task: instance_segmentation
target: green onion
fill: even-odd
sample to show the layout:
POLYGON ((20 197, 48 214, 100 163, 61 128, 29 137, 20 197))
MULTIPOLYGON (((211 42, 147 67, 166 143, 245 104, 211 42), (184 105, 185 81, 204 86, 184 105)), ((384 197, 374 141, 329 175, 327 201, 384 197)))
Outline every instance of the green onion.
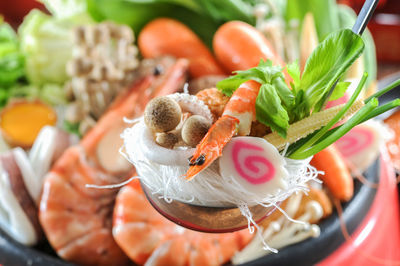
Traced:
POLYGON ((314 144, 319 140, 320 140, 322 136, 332 128, 335 124, 339 122, 353 104, 361 92, 367 79, 368 75, 366 72, 363 76, 355 91, 349 100, 340 112, 338 112, 335 116, 327 125, 322 128, 311 138, 299 149, 295 152, 297 154, 302 152, 306 149, 314 144))
POLYGON ((315 154, 324 149, 336 141, 344 135, 354 127, 363 121, 367 117, 369 113, 377 107, 379 103, 376 98, 372 98, 365 106, 344 124, 330 134, 326 137, 313 146, 306 148, 301 147, 302 151, 300 152, 296 151, 289 156, 288 157, 292 159, 305 159, 315 154))

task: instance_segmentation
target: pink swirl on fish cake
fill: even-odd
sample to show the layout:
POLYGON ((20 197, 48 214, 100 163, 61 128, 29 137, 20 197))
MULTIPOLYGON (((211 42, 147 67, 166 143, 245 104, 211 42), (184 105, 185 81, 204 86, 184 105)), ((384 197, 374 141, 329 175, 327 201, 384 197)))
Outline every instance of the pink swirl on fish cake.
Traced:
POLYGON ((348 157, 358 153, 362 151, 373 143, 374 137, 374 133, 366 128, 356 127, 349 132, 337 141, 336 144, 343 156, 348 157))
POLYGON ((263 148, 258 146, 247 143, 243 141, 237 141, 234 145, 232 152, 232 158, 235 169, 241 177, 250 183, 254 185, 261 184, 265 183, 273 179, 276 171, 272 163, 266 158, 258 154, 249 156, 243 155, 243 151, 252 150, 258 152, 264 152, 263 148))

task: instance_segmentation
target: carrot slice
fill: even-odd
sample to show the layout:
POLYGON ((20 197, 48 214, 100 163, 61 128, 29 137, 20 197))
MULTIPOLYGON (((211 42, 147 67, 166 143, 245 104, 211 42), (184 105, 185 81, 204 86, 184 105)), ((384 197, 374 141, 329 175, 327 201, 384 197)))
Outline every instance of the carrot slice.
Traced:
POLYGON ((178 58, 187 58, 189 61, 189 72, 192 78, 196 78, 208 75, 224 75, 225 72, 219 65, 207 47, 202 42, 197 35, 182 23, 172 19, 166 18, 160 18, 155 20, 154 20, 145 26, 138 37, 138 44, 141 54, 146 58, 153 58, 165 55, 171 55, 178 58))
POLYGON ((4 139, 12 146, 20 146, 24 148, 28 148, 31 147, 39 132, 44 125, 55 125, 57 118, 55 111, 50 107, 39 101, 35 101, 31 102, 26 100, 9 103, 3 110, 0 115, 0 126, 4 139))
POLYGON ((318 153, 314 155, 311 164, 319 170, 325 172, 325 174, 319 177, 329 189, 333 196, 337 198, 342 201, 347 201, 351 199, 354 192, 354 188, 353 179, 349 171, 341 154, 334 145, 331 145, 326 148, 318 153))

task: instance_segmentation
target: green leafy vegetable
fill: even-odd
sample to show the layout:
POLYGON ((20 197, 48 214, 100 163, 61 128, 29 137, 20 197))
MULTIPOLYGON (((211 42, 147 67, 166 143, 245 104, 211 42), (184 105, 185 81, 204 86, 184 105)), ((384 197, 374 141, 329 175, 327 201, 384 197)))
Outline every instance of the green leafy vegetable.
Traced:
POLYGON ((338 14, 337 5, 335 0, 288 0, 286 8, 285 17, 286 21, 296 20, 300 22, 301 26, 305 15, 310 12, 312 13, 314 18, 318 37, 320 41, 324 40, 326 36, 335 31, 340 29, 339 24, 339 19, 338 14))
POLYGON ((304 150, 313 145, 330 129, 337 123, 340 121, 340 120, 346 113, 354 103, 360 94, 368 76, 366 73, 365 73, 355 91, 351 97, 347 102, 345 105, 328 124, 321 129, 303 145, 297 150, 295 152, 293 156, 297 153, 302 153, 304 150))
POLYGON ((66 98, 65 93, 63 87, 57 84, 52 84, 48 83, 42 86, 39 86, 31 84, 25 85, 27 84, 17 84, 3 91, 6 93, 0 94, 0 100, 3 104, 3 107, 7 103, 8 99, 15 98, 23 98, 32 100, 39 99, 46 103, 50 105, 61 105, 66 104, 66 98))
POLYGON ((288 87, 285 82, 285 79, 280 66, 273 66, 270 60, 266 61, 260 60, 259 66, 243 71, 235 71, 235 75, 221 81, 217 84, 217 88, 227 95, 231 96, 236 89, 243 83, 249 80, 253 80, 261 84, 260 91, 256 100, 256 112, 257 120, 266 125, 283 137, 286 137, 286 132, 289 125, 289 118, 287 110, 291 109, 294 102, 294 96, 292 91, 288 87))
MULTIPOLYGON (((362 38, 365 44, 365 50, 363 54, 364 67, 364 71, 369 74, 366 84, 367 88, 372 81, 376 80, 377 74, 377 64, 375 46, 374 41, 370 32, 367 28, 362 36, 362 38)), ((338 5, 338 14, 339 16, 340 28, 351 28, 354 24, 356 20, 357 16, 353 9, 348 6, 344 5, 338 5)))
POLYGON ((338 99, 344 96, 345 93, 351 83, 352 82, 338 82, 330 97, 329 96, 329 101, 337 100, 338 99))
MULTIPOLYGON (((284 14, 286 21, 289 22, 293 20, 297 20, 301 26, 306 13, 312 13, 314 18, 319 40, 322 41, 331 33, 341 29, 350 28, 353 26, 357 16, 351 8, 345 5, 339 5, 333 0, 292 0, 283 2, 287 2, 286 8, 284 14)), ((376 55, 374 42, 372 36, 367 28, 362 37, 365 43, 364 60, 364 71, 368 72, 369 76, 366 85, 367 87, 376 77, 377 70, 376 67, 376 55)))
POLYGON ((380 106, 377 98, 381 96, 400 85, 400 79, 394 82, 385 88, 375 93, 375 94, 364 100, 365 105, 352 117, 342 125, 339 126, 332 129, 332 126, 337 123, 343 114, 347 111, 357 98, 365 84, 368 75, 364 74, 353 95, 343 108, 326 126, 304 138, 289 146, 286 156, 293 159, 305 159, 319 152, 336 141, 358 124, 362 123, 396 107, 400 106, 400 99, 398 98, 380 106))
POLYGON ((256 108, 257 120, 262 123, 269 126, 271 130, 275 131, 284 138, 286 138, 286 132, 289 125, 289 118, 288 114, 286 110, 282 105, 281 100, 274 86, 270 84, 263 84, 260 89, 260 91, 256 100, 256 108))
POLYGON ((250 24, 255 24, 255 17, 253 16, 253 12, 250 4, 246 3, 246 1, 238 0, 220 0, 216 1, 204 0, 193 0, 199 4, 197 5, 205 10, 203 12, 208 14, 216 21, 220 21, 222 22, 232 20, 240 20, 246 22, 250 24))
MULTIPOLYGON (((332 34, 325 39, 313 52, 307 61, 303 74, 300 77, 300 70, 297 62, 287 65, 287 71, 293 80, 291 91, 285 83, 285 79, 281 66, 273 66, 271 61, 260 61, 259 66, 243 71, 236 71, 234 75, 218 83, 217 88, 227 95, 231 96, 236 89, 244 82, 250 80, 254 80, 262 85, 256 101, 256 114, 257 120, 266 125, 271 127, 272 131, 276 131, 280 136, 285 137, 289 124, 302 119, 308 116, 313 112, 319 111, 329 98, 331 89, 334 85, 350 66, 360 55, 363 50, 364 46, 362 39, 350 30, 345 29, 332 34)), ((345 82, 339 82, 337 87, 333 92, 331 98, 339 98, 343 95, 349 84, 345 82)))
POLYGON ((64 122, 64 127, 65 131, 67 131, 69 133, 74 134, 81 138, 82 136, 79 130, 79 128, 80 124, 78 123, 72 123, 66 120, 64 122))
POLYGON ((25 18, 18 31, 21 41, 21 50, 26 56, 25 68, 27 77, 30 82, 36 85, 41 85, 48 83, 62 84, 67 80, 66 67, 66 63, 72 56, 72 39, 71 34, 72 28, 78 25, 91 23, 91 19, 87 16, 81 14, 77 16, 60 19, 50 16, 38 10, 32 10, 25 18))
POLYGON ((7 23, 3 22, 2 18, 0 16, 0 107, 2 107, 7 103, 10 96, 10 88, 14 86, 19 80, 23 78, 25 74, 24 67, 25 57, 19 52, 19 44, 17 36, 13 29, 7 23))
MULTIPOLYGON (((13 29, 6 23, 0 18, 0 88, 2 91, 2 95, 0 98, 3 99, 7 93, 5 90, 9 87, 15 84, 17 80, 24 76, 24 57, 19 51, 19 45, 17 37, 13 29)), ((1 100, 0 100, 0 105, 5 103, 1 100)))
POLYGON ((251 13, 250 5, 243 0, 143 0, 87 0, 88 11, 96 21, 111 20, 120 23, 126 24, 131 26, 136 34, 150 21, 159 17, 167 17, 176 19, 182 22, 192 29, 209 47, 211 47, 213 35, 220 25, 226 21, 231 20, 242 20, 254 24, 255 20, 251 13))
POLYGON ((291 85, 293 90, 297 90, 295 89, 298 88, 300 84, 300 81, 301 73, 298 61, 297 59, 296 61, 287 65, 287 71, 293 80, 292 84, 291 85))
POLYGON ((60 19, 68 19, 72 17, 82 16, 86 16, 87 12, 87 5, 86 0, 38 0, 41 2, 45 5, 47 10, 49 10, 53 17, 60 19))
POLYGON ((348 132, 354 127, 359 124, 363 122, 365 117, 379 105, 379 101, 375 98, 367 104, 358 112, 349 119, 346 123, 342 125, 336 130, 332 130, 322 137, 312 146, 305 150, 300 153, 294 153, 288 156, 289 158, 296 159, 304 159, 309 157, 315 154, 324 149, 336 141, 348 132))
POLYGON ((2 88, 6 88, 11 86, 19 79, 24 76, 25 71, 24 70, 24 56, 18 52, 14 52, 1 56, 0 59, 0 87, 2 88))
MULTIPOLYGON (((302 101, 297 108, 300 110, 306 110, 306 112, 319 111, 328 99, 330 90, 337 81, 360 55, 364 48, 364 44, 360 36, 348 29, 344 29, 330 35, 321 43, 318 46, 307 60, 303 74, 299 86, 296 90, 303 90, 305 94, 303 103, 302 101)), ((292 111, 296 112, 296 108, 292 111)))

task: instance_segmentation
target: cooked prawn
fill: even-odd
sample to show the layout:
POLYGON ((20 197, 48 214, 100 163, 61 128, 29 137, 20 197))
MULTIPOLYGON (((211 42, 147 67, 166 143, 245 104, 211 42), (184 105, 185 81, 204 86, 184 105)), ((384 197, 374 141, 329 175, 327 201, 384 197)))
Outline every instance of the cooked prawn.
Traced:
POLYGON ((209 234, 188 230, 170 221, 163 217, 151 206, 142 190, 138 181, 134 180, 119 191, 117 197, 114 212, 114 217, 113 236, 118 244, 124 251, 135 263, 149 265, 219 265, 228 262, 233 255, 239 250, 243 248, 251 239, 251 234, 246 230, 233 233, 219 234, 209 234))
POLYGON ((247 135, 250 133, 252 121, 255 120, 256 111, 255 108, 256 99, 260 88, 260 84, 254 81, 247 81, 240 86, 234 93, 225 107, 222 115, 213 125, 198 145, 194 154, 190 159, 189 165, 189 169, 186 174, 186 179, 190 180, 201 171, 207 167, 221 155, 223 147, 237 134, 242 135, 247 135))
POLYGON ((40 222, 50 243, 60 257, 72 262, 83 265, 123 265, 128 264, 129 260, 113 239, 111 231, 112 224, 111 222, 116 190, 109 190, 91 189, 86 187, 87 184, 104 185, 118 183, 133 175, 133 168, 121 155, 121 160, 117 158, 121 140, 119 136, 125 126, 123 118, 135 118, 142 114, 146 102, 152 97, 173 93, 183 86, 188 65, 187 60, 165 61, 161 62, 165 70, 164 74, 155 73, 149 74, 137 81, 134 86, 125 93, 120 95, 94 128, 84 137, 80 144, 72 147, 65 151, 45 178, 39 213, 40 222), (111 165, 105 162, 112 159, 115 163, 111 165))

